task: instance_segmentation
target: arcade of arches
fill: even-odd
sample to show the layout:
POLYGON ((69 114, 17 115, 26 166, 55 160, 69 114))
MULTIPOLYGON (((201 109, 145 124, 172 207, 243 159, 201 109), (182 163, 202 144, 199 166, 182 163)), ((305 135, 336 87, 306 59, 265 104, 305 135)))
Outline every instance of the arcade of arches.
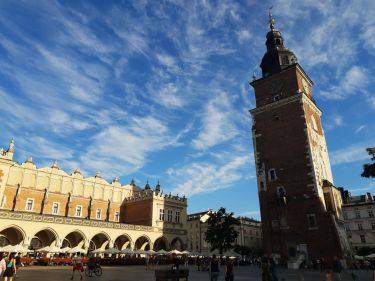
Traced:
POLYGON ((60 231, 60 229, 55 229, 50 226, 35 230, 35 228, 28 228, 27 222, 23 227, 12 224, 0 227, 0 248, 9 245, 15 245, 19 244, 27 247, 31 250, 36 250, 48 246, 57 246, 63 248, 67 247, 71 248, 78 247, 91 251, 97 249, 106 249, 112 247, 116 248, 120 250, 125 249, 137 249, 158 251, 162 249, 167 250, 177 249, 178 250, 184 250, 184 246, 180 237, 174 237, 170 235, 161 235, 157 232, 145 233, 141 231, 129 231, 129 233, 115 229, 109 229, 105 231, 101 228, 96 228, 89 227, 81 229, 67 230, 71 228, 77 227, 72 225, 57 225, 57 227, 63 227, 66 231, 60 231))

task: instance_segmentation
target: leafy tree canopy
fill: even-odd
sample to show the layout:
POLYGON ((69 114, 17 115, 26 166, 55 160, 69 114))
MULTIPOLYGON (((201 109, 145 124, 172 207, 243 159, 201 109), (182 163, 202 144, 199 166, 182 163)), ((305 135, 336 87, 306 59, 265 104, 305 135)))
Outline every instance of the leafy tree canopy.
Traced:
MULTIPOLYGON (((369 178, 371 177, 375 177, 375 162, 373 163, 363 165, 363 171, 361 175, 363 177, 369 178)), ((368 153, 368 154, 372 156, 371 160, 374 161, 375 161, 375 151, 375 147, 371 148, 368 148, 366 149, 368 153)))
POLYGON ((238 231, 236 231, 235 226, 240 224, 239 220, 233 216, 233 212, 227 213, 225 208, 221 207, 217 212, 213 212, 209 213, 209 217, 207 221, 208 225, 208 228, 205 234, 205 241, 211 244, 211 251, 218 250, 221 256, 225 251, 232 249, 234 246, 233 244, 238 235, 238 231))

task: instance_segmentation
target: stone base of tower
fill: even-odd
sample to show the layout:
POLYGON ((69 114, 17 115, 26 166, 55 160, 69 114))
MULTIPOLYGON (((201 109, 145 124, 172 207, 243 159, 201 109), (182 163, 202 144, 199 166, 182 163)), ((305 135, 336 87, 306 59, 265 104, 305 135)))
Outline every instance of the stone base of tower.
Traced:
MULTIPOLYGON (((262 221, 263 247, 264 255, 277 257, 282 265, 292 268, 298 268, 302 265, 314 260, 323 259, 329 265, 336 257, 341 260, 347 260, 351 255, 351 250, 346 235, 344 227, 344 223, 341 217, 337 216, 337 212, 333 212, 332 199, 339 191, 333 185, 328 185, 324 187, 324 205, 319 197, 296 200, 290 199, 286 205, 280 205, 278 201, 268 199, 267 209, 261 207, 262 221), (271 213, 279 216, 273 216, 274 220, 263 220, 263 217, 272 217, 271 213), (309 221, 309 214, 314 214, 314 221, 309 221)), ((261 202, 266 202, 265 194, 260 193, 261 202)))

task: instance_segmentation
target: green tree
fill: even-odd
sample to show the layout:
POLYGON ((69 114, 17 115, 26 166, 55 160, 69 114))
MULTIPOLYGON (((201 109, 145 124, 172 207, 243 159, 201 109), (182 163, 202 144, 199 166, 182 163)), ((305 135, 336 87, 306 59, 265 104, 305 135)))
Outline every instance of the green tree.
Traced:
POLYGON ((234 246, 233 244, 238 235, 238 233, 235 228, 235 226, 240 224, 239 220, 233 216, 233 212, 227 213, 225 208, 221 207, 217 212, 211 212, 207 221, 208 225, 208 228, 205 234, 205 241, 211 244, 211 251, 218 249, 221 256, 225 251, 232 249, 234 246))
MULTIPOLYGON (((363 165, 363 171, 361 175, 363 177, 369 178, 371 177, 375 177, 375 162, 373 163, 363 165)), ((375 161, 375 151, 375 147, 371 148, 368 148, 366 149, 369 155, 372 156, 371 160, 374 161, 375 161)))

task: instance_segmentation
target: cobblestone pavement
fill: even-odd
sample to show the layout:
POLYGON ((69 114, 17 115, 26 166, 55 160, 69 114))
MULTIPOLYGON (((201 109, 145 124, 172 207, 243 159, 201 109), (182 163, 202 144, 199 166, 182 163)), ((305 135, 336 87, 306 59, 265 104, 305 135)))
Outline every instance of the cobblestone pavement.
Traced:
MULTIPOLYGON (((82 280, 101 281, 148 281, 155 280, 154 268, 146 271, 144 266, 119 266, 117 267, 103 267, 103 275, 100 277, 88 277, 84 276, 82 280)), ((32 266, 19 269, 18 276, 13 280, 38 281, 45 281, 50 280, 57 281, 70 280, 71 272, 71 267, 59 267, 61 266, 51 267, 32 266)), ((325 281, 324 272, 295 270, 278 270, 279 280, 281 281, 281 277, 284 277, 286 281, 325 281)), ((251 281, 256 280, 260 280, 260 270, 253 266, 243 266, 235 268, 235 280, 246 280, 251 281)), ((195 267, 191 266, 189 268, 189 281, 209 280, 207 271, 197 271, 195 267)), ((353 271, 358 276, 356 281, 371 281, 371 272, 367 271, 353 271)), ((351 272, 345 272, 342 277, 342 281, 351 281, 351 272)), ((224 277, 223 274, 224 268, 222 268, 221 277, 220 275, 219 281, 224 281, 224 277)), ((73 280, 79 280, 79 276, 77 274, 73 280)), ((164 266, 159 269, 169 269, 170 267, 164 266)))

